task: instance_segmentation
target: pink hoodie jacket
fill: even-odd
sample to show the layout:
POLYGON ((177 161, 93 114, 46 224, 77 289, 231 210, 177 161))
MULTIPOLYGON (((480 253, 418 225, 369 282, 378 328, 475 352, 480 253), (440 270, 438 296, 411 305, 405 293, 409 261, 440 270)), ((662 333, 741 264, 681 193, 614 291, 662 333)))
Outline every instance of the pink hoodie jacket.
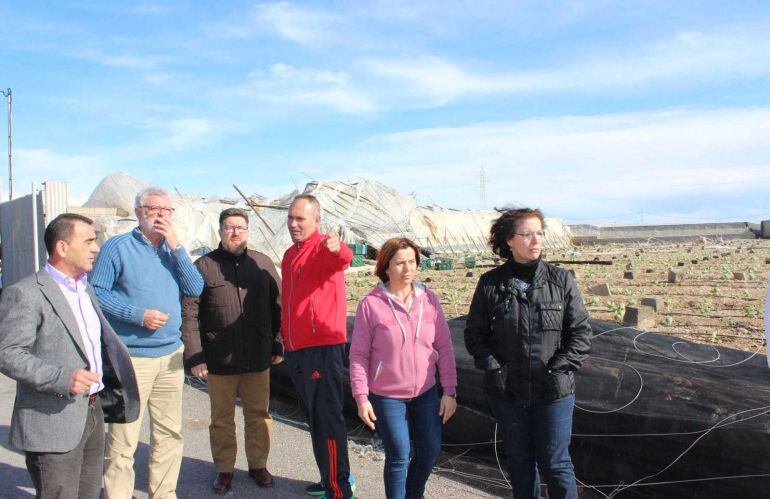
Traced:
POLYGON ((425 392, 435 385, 435 373, 438 365, 440 380, 445 394, 452 395, 456 393, 457 380, 455 358, 449 329, 436 294, 415 281, 413 298, 409 310, 380 283, 359 303, 350 348, 350 382, 354 398, 358 404, 367 401, 369 392, 382 396, 394 398, 413 398, 425 392))

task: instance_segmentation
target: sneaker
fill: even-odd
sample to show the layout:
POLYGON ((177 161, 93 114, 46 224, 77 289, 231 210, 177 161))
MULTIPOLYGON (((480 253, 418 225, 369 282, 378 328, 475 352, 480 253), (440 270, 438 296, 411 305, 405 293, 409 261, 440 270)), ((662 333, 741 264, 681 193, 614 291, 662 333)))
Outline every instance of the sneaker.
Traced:
MULTIPOLYGON (((325 499, 325 489, 322 482, 318 482, 307 486, 305 490, 306 494, 320 498, 325 499)), ((351 492, 355 492, 356 488, 356 482, 354 478, 351 473, 349 476, 349 482, 351 486, 351 492)))
POLYGON ((318 482, 310 485, 305 488, 305 493, 311 496, 320 497, 325 497, 325 489, 322 482, 318 482))

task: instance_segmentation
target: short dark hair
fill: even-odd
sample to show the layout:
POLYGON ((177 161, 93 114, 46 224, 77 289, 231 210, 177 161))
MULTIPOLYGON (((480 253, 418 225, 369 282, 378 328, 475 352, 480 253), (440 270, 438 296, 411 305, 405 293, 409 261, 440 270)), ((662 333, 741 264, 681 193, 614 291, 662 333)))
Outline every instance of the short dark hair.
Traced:
POLYGON ((317 197, 313 195, 309 194, 299 194, 292 199, 291 206, 299 200, 303 199, 310 203, 314 207, 316 211, 319 216, 321 215, 321 210, 320 203, 317 197))
POLYGON ((540 209, 519 208, 517 209, 507 209, 497 210, 502 213, 492 224, 490 231, 489 243, 493 252, 503 258, 507 259, 512 257, 512 253, 508 245, 507 241, 515 231, 518 224, 521 220, 532 217, 538 218, 545 228, 545 218, 540 209))
POLYGON ((246 221, 247 225, 249 221, 248 214, 245 210, 238 208, 227 208, 220 213, 219 220, 219 224, 220 228, 222 227, 224 222, 227 218, 235 216, 243 218, 246 221))
POLYGON ((385 241, 378 252, 376 260, 375 273, 383 283, 387 283, 389 279, 386 272, 391 260, 399 250, 410 248, 414 250, 417 264, 419 267, 420 259, 420 247, 414 242, 407 238, 392 238, 385 241))
POLYGON ((66 242, 70 242, 74 228, 75 222, 82 222, 93 226, 93 220, 80 214, 70 213, 63 213, 54 218, 47 226, 44 233, 44 240, 47 251, 49 255, 53 255, 55 246, 58 241, 62 240, 66 242))

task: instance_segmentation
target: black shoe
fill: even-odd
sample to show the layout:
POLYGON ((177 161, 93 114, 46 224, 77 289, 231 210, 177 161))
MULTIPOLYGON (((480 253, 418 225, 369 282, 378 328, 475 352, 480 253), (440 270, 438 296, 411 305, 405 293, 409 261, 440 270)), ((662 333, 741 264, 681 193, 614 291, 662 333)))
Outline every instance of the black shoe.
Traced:
POLYGON ((310 485, 305 488, 305 493, 311 496, 319 497, 323 497, 325 494, 325 489, 322 482, 318 482, 310 485))
POLYGON ((262 468, 258 469, 249 469, 248 473, 250 477, 254 479, 257 485, 262 488, 269 488, 274 486, 274 479, 273 477, 266 468, 262 468))
POLYGON ((215 494, 224 494, 231 490, 233 477, 233 472, 220 472, 216 476, 213 486, 215 494))
MULTIPOLYGON (((306 494, 316 497, 322 498, 325 497, 325 489, 322 482, 318 482, 307 486, 305 490, 306 494)), ((351 492, 355 492, 356 488, 356 482, 352 474, 350 474, 348 479, 351 486, 351 492)))

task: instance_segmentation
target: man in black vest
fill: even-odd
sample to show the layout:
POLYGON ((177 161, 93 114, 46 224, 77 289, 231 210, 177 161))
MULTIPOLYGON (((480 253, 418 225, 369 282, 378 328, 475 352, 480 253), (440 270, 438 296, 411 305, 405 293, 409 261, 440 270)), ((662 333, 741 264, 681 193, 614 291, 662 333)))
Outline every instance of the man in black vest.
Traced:
POLYGON ((272 419, 269 414, 269 366, 283 360, 283 346, 277 338, 281 325, 281 316, 278 273, 272 261, 266 255, 246 248, 249 231, 247 214, 242 210, 231 208, 223 211, 219 217, 221 244, 217 249, 203 256, 195 264, 206 282, 201 297, 185 299, 183 303, 183 337, 185 344, 185 363, 196 377, 207 380, 211 406, 210 442, 216 473, 214 487, 215 493, 225 493, 231 489, 237 449, 236 433, 234 420, 236 396, 241 398, 245 423, 245 447, 250 475, 260 487, 272 487, 275 481, 267 469, 272 419))

